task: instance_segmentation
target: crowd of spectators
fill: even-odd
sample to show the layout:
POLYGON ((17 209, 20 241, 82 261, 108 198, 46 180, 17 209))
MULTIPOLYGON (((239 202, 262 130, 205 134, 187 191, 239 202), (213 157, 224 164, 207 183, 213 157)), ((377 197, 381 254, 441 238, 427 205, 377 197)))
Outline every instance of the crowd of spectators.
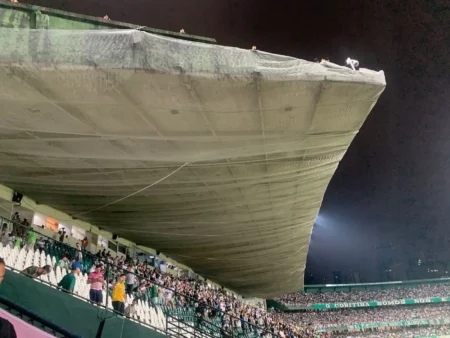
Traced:
MULTIPOLYGON (((218 328, 224 336, 231 335, 232 330, 238 328, 245 332, 257 332, 260 336, 273 333, 278 334, 282 337, 315 337, 313 329, 309 326, 301 327, 281 321, 274 314, 266 312, 264 306, 257 307, 251 306, 239 299, 236 295, 226 291, 222 288, 212 285, 206 281, 201 281, 175 276, 162 272, 157 268, 153 268, 145 262, 136 262, 129 258, 106 258, 111 264, 109 273, 107 277, 105 259, 99 257, 89 273, 101 271, 108 280, 113 291, 118 280, 123 279, 118 283, 123 283, 126 294, 147 300, 154 306, 161 305, 170 310, 178 308, 192 308, 195 312, 197 325, 208 322, 220 323, 218 328)), ((121 307, 119 312, 129 313, 132 309, 132 304, 128 310, 121 307)))
POLYGON ((389 322, 405 320, 424 319, 434 320, 447 318, 450 313, 450 304, 444 303, 438 303, 436 304, 429 304, 400 306, 357 308, 338 309, 318 311, 294 312, 279 313, 277 317, 281 320, 294 324, 303 326, 308 325, 317 328, 324 328, 346 326, 362 323, 389 322))
POLYGON ((281 296, 274 299, 285 305, 292 306, 310 306, 314 304, 325 303, 357 302, 380 301, 388 301, 402 299, 420 299, 434 297, 448 297, 450 294, 450 284, 438 284, 434 285, 423 285, 408 287, 397 287, 381 290, 370 290, 362 291, 340 292, 314 293, 293 293, 281 296))
MULTIPOLYGON (((92 304, 105 305, 101 291, 109 291, 112 298, 112 306, 118 313, 131 316, 135 303, 125 307, 127 297, 133 295, 134 299, 144 299, 154 306, 163 306, 170 311, 179 308, 190 308, 196 313, 196 325, 215 322, 223 336, 231 336, 233 330, 237 328, 246 333, 254 333, 260 336, 275 334, 285 337, 315 337, 314 331, 310 326, 304 327, 286 323, 276 318, 273 314, 266 312, 264 306, 257 307, 251 306, 241 300, 234 294, 207 282, 172 275, 164 272, 145 261, 135 260, 128 256, 124 257, 119 256, 113 257, 107 250, 100 251, 94 256, 92 266, 88 267, 82 264, 90 254, 77 245, 78 252, 72 258, 68 253, 60 258, 55 265, 67 270, 67 274, 59 281, 58 286, 64 291, 70 293, 74 292, 77 274, 85 270, 88 274, 88 283, 92 286, 89 294, 92 304)), ((37 277, 49 273, 51 266, 41 267, 30 266, 22 272, 32 277, 37 277)), ((34 231, 28 228, 28 233, 34 231)), ((33 246, 38 244, 33 240, 33 246)), ((48 242, 43 247, 47 247, 48 242)))
MULTIPOLYGON (((257 331, 260 335, 275 333, 283 337, 315 337, 319 335, 314 331, 319 328, 325 328, 347 326, 362 323, 383 322, 418 319, 439 319, 446 318, 450 312, 450 305, 444 304, 432 304, 382 307, 335 309, 331 310, 278 313, 267 313, 263 307, 253 307, 244 302, 233 294, 206 282, 173 276, 162 272, 157 268, 153 268, 145 262, 134 261, 130 258, 107 257, 107 261, 111 262, 109 281, 111 286, 115 285, 115 281, 122 277, 126 294, 132 294, 145 299, 155 306, 162 305, 170 309, 189 307, 195 309, 198 322, 207 322, 215 318, 220 318, 223 333, 229 332, 236 327, 246 332, 257 331)), ((105 271, 105 257, 97 259, 90 272, 105 271)))
POLYGON ((450 326, 446 325, 441 326, 419 327, 411 328, 413 327, 395 327, 381 328, 374 330, 363 332, 349 332, 345 334, 335 334, 331 337, 336 338, 407 338, 441 336, 445 336, 450 335, 450 326))
MULTIPOLYGON (((223 337, 231 336, 235 329, 260 336, 278 335, 282 338, 309 337, 335 337, 332 333, 316 333, 316 329, 346 326, 362 323, 384 322, 414 319, 437 319, 446 318, 450 312, 450 306, 446 304, 437 304, 360 308, 333 309, 333 310, 274 313, 267 312, 263 306, 257 307, 249 305, 234 294, 207 282, 176 276, 163 272, 146 261, 135 260, 130 257, 113 257, 107 250, 100 251, 94 256, 92 267, 83 266, 84 258, 90 255, 84 246, 78 246, 75 257, 64 256, 55 264, 69 271, 58 284, 63 291, 71 293, 74 289, 77 275, 83 270, 89 273, 88 282, 91 286, 90 301, 98 305, 104 305, 102 291, 108 291, 112 297, 112 305, 117 312, 129 316, 133 314, 135 302, 125 308, 126 298, 131 295, 135 299, 144 299, 154 306, 163 306, 168 310, 183 308, 189 308, 195 312, 196 325, 209 322, 220 323, 219 328, 223 337)), ((395 288, 384 290, 357 292, 339 292, 323 294, 296 294, 279 298, 297 305, 310 305, 316 303, 357 302, 374 300, 391 300, 405 298, 419 298, 448 296, 449 285, 441 284, 436 286, 424 285, 414 288, 395 288)), ((374 337, 400 337, 391 329, 387 335, 383 332, 359 333, 352 333, 344 336, 357 337, 361 336, 374 337)), ((22 272, 33 277, 47 273, 53 267, 29 267, 22 272)), ((27 237, 27 231, 22 236, 27 237)), ((39 247, 35 239, 34 244, 39 247)))

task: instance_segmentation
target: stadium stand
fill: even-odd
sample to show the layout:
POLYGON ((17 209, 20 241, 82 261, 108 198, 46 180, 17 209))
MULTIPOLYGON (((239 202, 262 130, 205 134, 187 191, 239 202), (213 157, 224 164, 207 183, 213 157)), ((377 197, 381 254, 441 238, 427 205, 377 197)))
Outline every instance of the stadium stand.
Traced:
POLYGON ((414 328, 404 328, 400 329, 396 328, 389 328, 375 332, 363 332, 350 334, 340 335, 335 335, 334 338, 380 338, 384 337, 391 338, 410 338, 441 337, 446 337, 450 336, 450 328, 447 326, 442 326, 440 327, 414 328))
MULTIPOLYGON (((0 257, 6 257, 5 261, 7 265, 17 271, 22 271, 25 267, 32 266, 38 266, 49 265, 54 266, 62 255, 58 256, 47 254, 43 251, 31 249, 27 251, 23 248, 20 249, 9 246, 4 247, 0 243, 0 257)), ((132 314, 132 319, 138 319, 145 323, 157 328, 164 330, 165 326, 165 318, 161 308, 157 308, 150 306, 145 300, 138 299, 132 314)), ((85 300, 89 299, 89 293, 90 287, 87 282, 88 274, 84 272, 77 277, 74 294, 80 298, 85 300)), ((49 283, 54 286, 66 275, 67 271, 58 266, 47 275, 40 276, 39 279, 49 283)), ((110 292, 107 296, 105 289, 103 292, 103 298, 108 300, 108 309, 113 310, 110 292)), ((48 250, 53 253, 58 252, 62 252, 62 245, 55 245, 55 247, 49 246, 48 250)), ((127 301, 127 306, 132 304, 135 297, 131 294, 127 301)))
MULTIPOLYGON (((207 217, 190 228, 190 241, 179 235, 167 242, 167 254, 183 258, 180 262, 212 275, 217 268, 209 263, 211 255, 237 257, 230 260, 237 263, 214 277, 225 284, 240 279, 236 289, 247 295, 261 297, 294 290, 301 286, 311 228, 327 185, 345 151, 385 87, 384 73, 361 68, 357 71, 328 62, 312 63, 283 56, 206 44, 214 40, 176 34, 86 17, 76 19, 75 15, 34 6, 1 4, 3 26, 14 28, 0 30, 1 60, 9 65, 1 73, 5 104, 11 107, 4 134, 13 142, 2 170, 3 183, 26 194, 38 196, 36 188, 45 186, 42 203, 62 210, 78 218, 108 206, 113 215, 133 208, 140 197, 133 193, 124 198, 120 190, 142 182, 142 170, 130 170, 118 182, 115 168, 140 168, 144 160, 158 165, 148 170, 147 177, 158 177, 158 188, 168 193, 167 199, 183 208, 158 208, 160 220, 189 218, 193 210, 207 217), (34 102, 37 94, 53 107, 40 113, 22 108, 24 101, 34 102), (59 110, 68 104, 86 117, 78 122, 63 117, 59 110), (168 91, 142 86, 145 81, 179 81, 168 91), (207 247, 202 236, 215 223, 232 219, 233 225, 216 227, 207 247), (149 130, 147 123, 157 116, 154 133, 166 136, 160 139, 147 138, 149 130), (267 264, 279 251, 279 247, 285 247, 282 259, 286 264, 267 264), (72 136, 93 132, 96 137, 87 144, 72 136), (99 158, 93 169, 94 174, 85 172, 86 159, 99 158), (170 188, 174 182, 192 196, 186 207, 186 196, 170 188), (125 135, 128 142, 139 145, 125 152, 119 145, 125 135), (178 254, 192 247, 197 251, 195 259, 178 254), (221 188, 205 194, 205 186, 212 181, 221 188), (242 237, 252 250, 250 255, 241 253, 242 237), (247 214, 265 210, 264 222, 247 214), (206 106, 209 102, 218 109, 209 111, 188 108, 206 106), (61 135, 56 148, 52 137, 56 130, 61 135), (236 112, 236 119, 225 118, 223 112, 236 112), (16 48, 22 41, 30 41, 30 48, 16 48), (121 105, 117 112, 111 112, 112 101, 121 105), (15 132, 27 125, 27 137, 15 132), (110 117, 95 125, 102 112, 110 117), (48 88, 52 95, 42 95, 42 87, 48 88), (190 41, 176 41, 165 36, 183 38, 190 41), (309 211, 297 207, 306 201, 309 211), (258 194, 257 205, 248 199, 258 194), (186 143, 185 131, 193 132, 186 143), (168 114, 159 114, 159 108, 167 109, 168 114), (11 97, 10 88, 21 95, 11 97), (245 186, 236 189, 235 184, 245 182, 245 186), (113 203, 102 203, 115 195, 113 203), (193 166, 201 162, 215 165, 193 166), (170 167, 181 160, 175 171, 170 167), (174 109, 174 96, 180 109, 174 109), (34 159, 24 157, 31 151, 34 159), (28 136, 46 134, 34 139, 28 136), (24 77, 11 76, 11 71, 24 77), (258 100, 247 99, 256 95, 258 100)), ((269 313, 262 307, 251 307, 238 297, 206 282, 171 276, 141 263, 120 258, 96 257, 50 238, 37 240, 31 229, 16 224, 12 238, 5 234, 0 251, 11 271, 19 272, 30 267, 52 266, 51 271, 38 277, 37 281, 55 288, 67 274, 65 264, 56 264, 65 256, 79 266, 81 273, 76 275, 73 296, 88 303, 92 297, 88 274, 99 265, 106 283, 101 285, 101 310, 113 311, 113 285, 126 274, 127 293, 125 315, 143 325, 148 325, 170 336, 197 337, 304 337, 329 336, 334 333, 320 331, 332 327, 337 321, 325 315, 320 323, 304 313, 297 319, 269 313)), ((141 236, 126 226, 112 226, 110 217, 93 218, 94 223, 137 243, 141 236)), ((133 215, 143 234, 152 229, 144 223, 153 216, 153 204, 143 204, 133 215)), ((150 246, 154 239, 143 241, 150 246)))
MULTIPOLYGON (((133 279, 133 284, 126 302, 126 315, 138 323, 152 327, 170 336, 231 337, 255 338, 260 336, 299 337, 424 337, 443 336, 448 330, 450 306, 443 301, 437 304, 432 302, 419 305, 395 304, 349 308, 314 309, 269 313, 263 307, 252 307, 238 299, 236 295, 230 294, 204 281, 197 281, 178 278, 149 267, 143 262, 126 260, 120 257, 97 257, 83 250, 82 271, 77 277, 73 296, 89 303, 89 294, 88 273, 100 265, 107 282, 102 293, 104 301, 103 305, 112 311, 111 287, 120 274, 136 274, 133 279)), ((55 287, 68 271, 55 263, 65 256, 70 259, 78 255, 77 249, 50 238, 41 237, 33 249, 26 245, 26 240, 18 247, 14 247, 17 241, 13 240, 7 245, 0 244, 0 257, 5 257, 6 265, 15 271, 22 271, 25 267, 50 265, 55 268, 48 274, 40 276, 37 280, 55 287)), ((336 292, 287 295, 277 298, 282 302, 298 305, 339 302, 369 302, 380 299, 386 301, 404 298, 447 297, 448 282, 434 285, 418 285, 402 289, 394 287, 386 290, 375 290, 351 292, 336 292)), ((30 229, 18 232, 25 236, 30 229)), ((14 227, 24 227, 16 223, 14 227)))
POLYGON ((397 300, 410 299, 424 299, 434 297, 448 297, 450 294, 450 284, 443 284, 428 285, 430 284, 420 285, 416 285, 409 287, 394 287, 387 289, 344 292, 312 293, 294 293, 275 298, 275 300, 284 305, 291 306, 312 306, 316 304, 347 303, 354 302, 367 302, 374 301, 389 302, 397 300))
MULTIPOLYGON (((82 273, 77 276, 73 295, 80 299, 88 301, 90 288, 88 281, 88 272, 93 270, 97 265, 104 265, 103 272, 108 282, 102 295, 109 310, 113 310, 111 294, 111 286, 122 273, 135 274, 134 285, 126 301, 127 314, 133 319, 167 333, 172 328, 172 333, 183 331, 185 336, 189 337, 195 333, 197 337, 202 335, 217 337, 221 337, 228 328, 232 336, 255 337, 267 330, 255 324, 268 326, 272 322, 267 318, 268 314, 261 308, 250 308, 233 296, 229 296, 221 290, 204 282, 190 281, 178 279, 169 274, 164 274, 156 269, 143 268, 145 263, 125 261, 122 257, 97 257, 83 250, 82 255, 82 273), (257 324, 256 316, 261 319, 257 324)), ((10 220, 4 220, 5 223, 14 224, 14 233, 18 233, 24 238, 18 246, 15 239, 11 239, 9 245, 0 244, 0 257, 5 257, 6 265, 16 271, 23 271, 26 267, 50 265, 55 268, 49 274, 40 276, 39 280, 56 287, 59 281, 67 274, 67 270, 55 265, 63 257, 77 257, 77 249, 40 234, 40 239, 31 250, 26 244, 27 233, 33 230, 10 220)))
POLYGON ((394 322, 408 320, 428 320, 433 321, 446 318, 450 312, 450 304, 426 304, 410 306, 401 306, 362 308, 346 309, 335 309, 325 310, 318 312, 314 311, 304 312, 294 312, 284 313, 278 316, 282 320, 290 322, 296 325, 305 326, 309 325, 316 329, 330 328, 345 326, 350 326, 362 323, 373 323, 394 322))

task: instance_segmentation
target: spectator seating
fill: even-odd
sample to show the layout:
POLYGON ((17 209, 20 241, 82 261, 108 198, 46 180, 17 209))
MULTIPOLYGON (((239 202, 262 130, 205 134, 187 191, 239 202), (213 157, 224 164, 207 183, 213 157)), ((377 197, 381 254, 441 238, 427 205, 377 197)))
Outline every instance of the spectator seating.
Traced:
POLYGON ((392 301, 402 299, 422 299, 434 297, 448 297, 450 294, 450 281, 447 279, 442 279, 438 283, 430 284, 412 284, 409 286, 394 287, 392 284, 388 289, 365 290, 339 291, 334 291, 307 293, 293 293, 284 295, 274 298, 274 300, 288 307, 294 307, 311 306, 315 304, 332 303, 341 303, 379 301, 392 301))
MULTIPOLYGON (((77 250, 74 248, 62 243, 57 241, 53 241, 52 243, 47 243, 45 247, 45 252, 52 257, 55 257, 57 261, 66 255, 69 259, 76 256, 77 250)), ((83 263, 82 261, 84 271, 88 271, 92 266, 94 262, 91 255, 86 255, 86 253, 83 257, 83 263)))
MULTIPOLYGON (((132 320, 138 321, 143 324, 147 324, 162 331, 166 329, 166 313, 170 313, 174 317, 183 322, 176 324, 182 330, 181 332, 186 338, 195 337, 221 337, 220 328, 220 321, 214 325, 203 324, 202 332, 208 332, 207 335, 197 331, 194 335, 195 312, 193 308, 183 308, 172 310, 163 306, 154 307, 146 300, 139 298, 136 314, 133 314, 132 320)), ((54 267, 57 261, 67 253, 67 247, 59 243, 46 246, 45 251, 13 248, 9 245, 5 247, 0 243, 0 257, 6 257, 5 262, 7 266, 19 271, 21 271, 30 266, 39 266, 50 265, 54 267)), ((90 286, 87 282, 88 274, 84 272, 77 276, 74 292, 74 296, 88 303, 90 286)), ((50 274, 38 277, 37 281, 42 281, 56 288, 57 283, 67 274, 66 270, 57 266, 50 274)), ((113 310, 111 295, 103 291, 103 298, 108 300, 108 309, 113 310)), ((136 296, 131 295, 127 300, 126 306, 130 305, 136 296)), ((242 335, 242 338, 254 338, 250 335, 242 335)), ((94 263, 90 262, 91 267, 94 263)))
MULTIPOLYGON (((144 325, 149 325, 165 332, 170 319, 175 318, 176 324, 171 333, 177 330, 187 338, 195 337, 213 337, 222 338, 221 325, 221 318, 217 315, 201 321, 201 327, 194 332, 194 327, 198 327, 198 317, 193 307, 177 308, 173 309, 162 305, 152 306, 149 295, 145 297, 134 295, 128 297, 126 306, 130 305, 134 299, 138 298, 136 311, 130 318, 144 325)), ((41 266, 48 265, 55 266, 57 260, 67 253, 67 247, 61 244, 49 245, 42 251, 33 249, 28 251, 24 248, 20 249, 9 246, 3 247, 0 243, 0 257, 5 257, 5 261, 8 266, 20 271, 29 266, 41 266)), ((381 315, 382 308, 361 310, 356 309, 340 310, 329 312, 316 312, 296 313, 302 317, 298 320, 294 318, 282 318, 289 313, 276 315, 275 318, 288 322, 295 322, 299 325, 307 325, 313 324, 311 328, 327 327, 326 316, 332 313, 338 315, 342 312, 348 318, 356 312, 367 313, 376 312, 381 315), (314 320, 314 315, 322 320, 314 320), (322 322, 321 325, 313 325, 322 322)), ((83 272, 77 278, 74 296, 88 302, 90 287, 87 283, 87 273, 83 272)), ((57 284, 67 272, 57 266, 50 274, 39 277, 38 281, 45 282, 56 288, 57 284)), ((233 336, 241 338, 257 338, 262 333, 253 329, 245 332, 239 327, 233 327, 233 336)), ((104 290, 103 295, 108 304, 108 308, 112 311, 112 299, 104 290)), ((429 305, 429 313, 441 306, 446 311, 443 305, 429 305)), ((424 332, 434 330, 434 328, 417 328, 424 332)), ((414 312, 413 307, 404 307, 405 311, 414 312)), ((351 337, 358 337, 360 333, 352 332, 351 337)), ((396 337, 405 337, 400 334, 394 336, 390 330, 389 335, 396 337)), ((378 333, 375 333, 369 337, 377 337, 378 333)), ((393 319, 400 320, 395 316, 389 316, 393 319)), ((404 317, 412 318, 411 313, 404 317)), ((414 316, 420 315, 420 310, 414 316)), ((412 333, 411 328, 407 331, 412 333)), ((380 337, 385 336, 381 333, 380 337)))
MULTIPOLYGON (((57 259, 55 256, 46 255, 44 251, 34 250, 34 249, 27 251, 24 249, 12 248, 9 246, 3 247, 0 242, 0 257, 6 257, 5 262, 8 267, 12 267, 16 270, 21 271, 29 266, 41 266, 48 265, 55 266, 57 259)), ((133 315, 133 319, 138 320, 146 324, 148 324, 161 330, 165 330, 165 316, 161 308, 155 308, 151 306, 144 300, 138 300, 137 315, 133 315)), ((88 301, 90 287, 87 283, 87 273, 81 273, 77 278, 74 292, 75 296, 83 300, 88 301)), ((56 267, 50 274, 39 277, 39 279, 56 287, 57 284, 67 272, 59 267, 56 267)), ((108 298, 108 308, 112 311, 112 301, 110 295, 106 296, 106 291, 103 291, 104 299, 108 298)), ((126 306, 132 303, 134 297, 130 296, 127 300, 126 306)))

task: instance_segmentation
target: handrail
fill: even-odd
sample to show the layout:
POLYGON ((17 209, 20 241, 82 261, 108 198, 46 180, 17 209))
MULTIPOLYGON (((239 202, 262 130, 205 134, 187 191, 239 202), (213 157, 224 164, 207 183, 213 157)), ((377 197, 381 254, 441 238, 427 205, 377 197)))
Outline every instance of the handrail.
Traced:
MULTIPOLYGON (((165 334, 165 331, 162 330, 152 325, 130 317, 123 317, 130 320, 135 321, 144 326, 150 327, 152 329, 161 333, 165 334)), ((43 284, 54 289, 59 290, 59 289, 56 285, 52 284, 49 282, 36 278, 32 278, 35 279, 37 283, 38 282, 43 284)), ((102 306, 97 306, 101 309, 114 314, 118 316, 124 316, 113 309, 108 308, 106 304, 102 306)), ((74 297, 87 302, 88 303, 90 303, 90 300, 82 296, 77 293, 70 293, 68 294, 74 297)), ((7 269, 19 274, 22 273, 22 272, 12 267, 7 265, 7 269)), ((25 274, 23 275, 28 277, 30 277, 25 274)))
MULTIPOLYGON (((96 256, 89 252, 77 249, 65 243, 60 242, 30 227, 28 227, 14 221, 0 216, 1 224, 5 223, 9 223, 13 225, 19 227, 24 228, 28 231, 31 230, 40 235, 48 240, 53 243, 54 242, 61 246, 65 247, 70 250, 82 253, 83 257, 88 255, 93 261, 98 260, 103 260, 108 269, 111 270, 111 266, 121 270, 123 269, 115 264, 109 263, 101 258, 96 256)), ((197 302, 197 300, 190 296, 169 288, 154 281, 151 281, 152 284, 156 285, 160 288, 174 293, 175 296, 179 296, 183 297, 191 302, 197 302)), ((247 327, 266 333, 270 333, 274 338, 279 337, 278 335, 267 329, 259 326, 260 325, 251 324, 247 322, 247 327)), ((213 308, 207 304, 203 306, 206 309, 210 309, 218 313, 222 314, 222 316, 227 315, 230 319, 239 320, 241 318, 229 314, 219 309, 213 308)), ((142 276, 138 275, 133 272, 127 271, 137 276, 135 278, 149 280, 142 276)), ((107 290, 109 290, 109 275, 107 279, 107 290)), ((75 297, 84 298, 78 295, 75 295, 75 297)), ((101 307, 107 309, 105 305, 101 307)), ((148 325, 148 324, 140 322, 144 325, 148 325)))
POLYGON ((14 310, 22 314, 48 328, 66 337, 71 338, 81 338, 80 336, 76 335, 69 331, 43 318, 31 311, 19 305, 14 303, 5 297, 0 296, 0 304, 2 304, 9 308, 14 310))

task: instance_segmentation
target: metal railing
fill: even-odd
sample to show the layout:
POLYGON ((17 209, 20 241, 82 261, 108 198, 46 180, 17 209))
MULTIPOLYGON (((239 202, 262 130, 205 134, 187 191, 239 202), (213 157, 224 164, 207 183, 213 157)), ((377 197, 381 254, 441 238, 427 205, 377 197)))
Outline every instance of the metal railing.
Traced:
MULTIPOLYGON (((89 267, 97 261, 102 261, 105 267, 104 271, 106 276, 106 292, 107 296, 104 303, 101 307, 108 311, 115 312, 108 308, 108 291, 110 291, 111 280, 118 276, 118 272, 122 272, 128 274, 134 274, 137 281, 145 280, 156 286, 164 293, 168 292, 173 294, 173 308, 159 304, 155 304, 150 298, 148 291, 144 294, 139 294, 133 292, 134 297, 143 299, 151 306, 158 307, 163 310, 165 317, 165 327, 163 331, 156 327, 140 320, 130 319, 158 331, 170 336, 176 337, 189 338, 186 336, 219 338, 220 337, 240 337, 251 338, 252 334, 258 335, 266 333, 270 333, 272 337, 278 337, 272 330, 253 324, 246 322, 243 327, 233 327, 232 322, 241 323, 241 318, 236 317, 217 308, 212 307, 207 304, 202 304, 202 311, 199 310, 199 304, 198 300, 190 296, 179 292, 153 280, 151 281, 143 276, 137 274, 133 271, 125 270, 121 267, 109 262, 107 258, 99 257, 84 250, 80 250, 50 237, 29 226, 24 225, 2 217, 0 217, 0 221, 2 225, 6 223, 13 227, 12 233, 21 236, 26 243, 27 234, 31 231, 36 233, 46 242, 42 248, 47 255, 56 252, 61 253, 69 258, 73 258, 80 252, 83 258, 83 271, 89 272, 89 267), (220 322, 224 316, 230 324, 225 328, 220 322), (188 316, 183 316, 178 310, 184 310, 191 314, 188 316), (186 302, 183 307, 178 301, 182 299, 186 302)), ((74 296, 89 302, 89 300, 75 293, 74 296)), ((56 285, 40 280, 39 281, 54 287, 56 285)), ((205 282, 193 282, 205 286, 205 282)), ((158 275, 164 275, 162 272, 158 271, 158 275)), ((21 247, 27 245, 22 242, 21 247)))
MULTIPOLYGON (((124 316, 113 309, 108 308, 107 302, 104 306, 97 306, 98 308, 112 315, 109 317, 105 316, 105 319, 112 318, 110 317, 114 315, 123 317, 123 319, 127 319, 131 320, 158 332, 166 335, 166 330, 162 330, 154 325, 146 323, 140 320, 129 317, 124 316)), ((41 283, 47 286, 56 290, 62 290, 58 286, 51 283, 47 281, 41 279, 35 278, 36 283, 41 283)), ((90 299, 84 297, 76 293, 72 293, 71 296, 78 299, 86 302, 91 303, 90 299)), ((18 270, 13 267, 7 265, 6 268, 9 270, 19 274, 24 273, 18 270)), ((0 298, 0 304, 2 303, 0 298)))

